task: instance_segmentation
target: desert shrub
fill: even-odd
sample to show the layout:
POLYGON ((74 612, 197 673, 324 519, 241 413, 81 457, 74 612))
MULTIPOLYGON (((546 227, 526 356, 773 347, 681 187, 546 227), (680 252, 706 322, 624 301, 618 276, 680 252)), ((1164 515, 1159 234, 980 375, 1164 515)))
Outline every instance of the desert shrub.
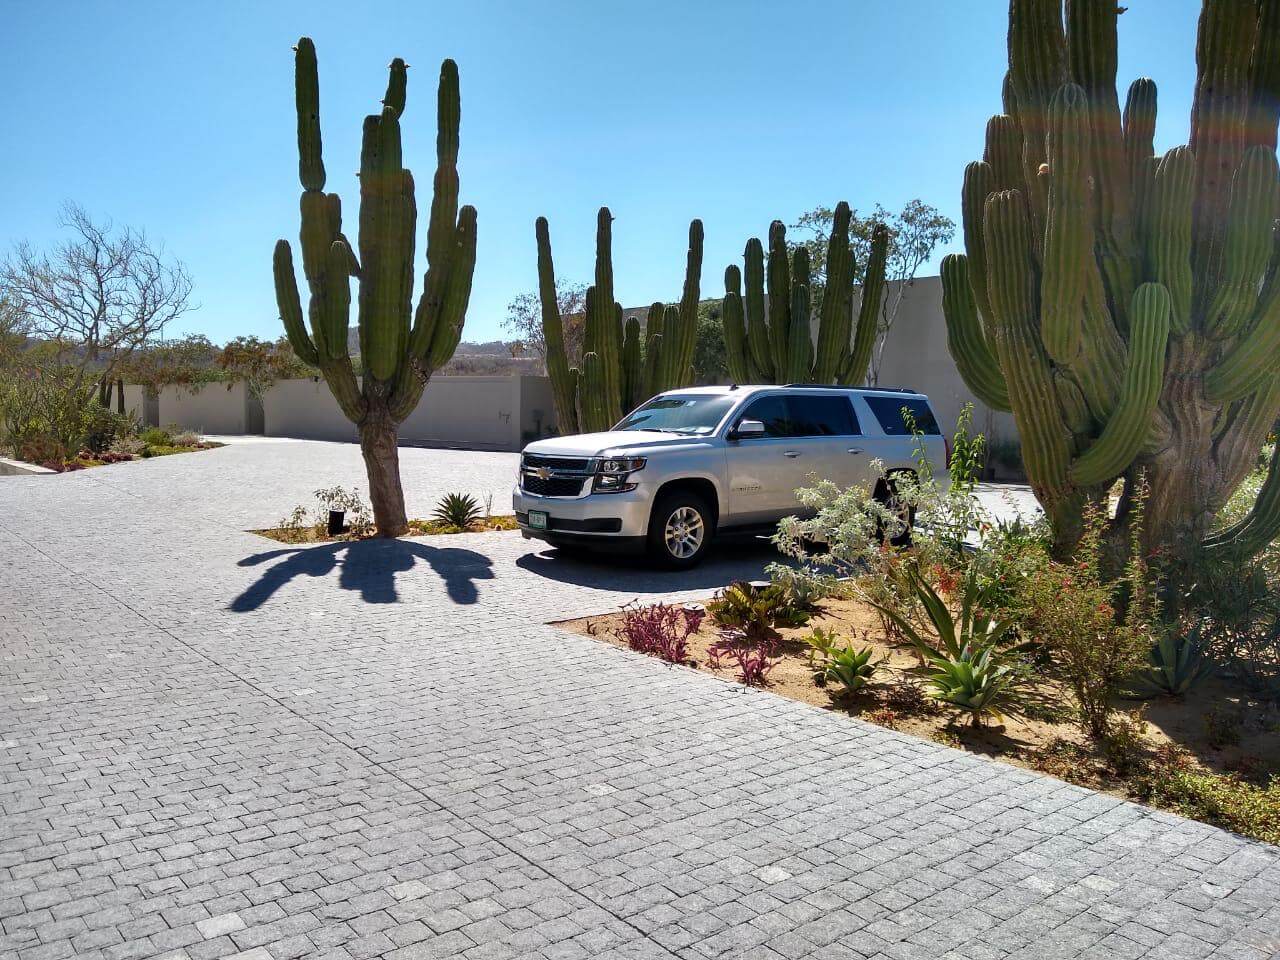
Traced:
POLYGON ((688 664, 691 660, 688 650, 689 638, 697 632, 704 618, 704 612, 699 609, 660 603, 646 606, 628 606, 623 608, 623 620, 617 632, 632 650, 655 656, 670 663, 688 664))
POLYGON ((188 430, 183 430, 172 434, 172 445, 180 447, 191 447, 198 446, 201 442, 200 434, 194 431, 188 430))
POLYGON ((107 409, 95 401, 88 405, 85 412, 83 432, 83 446, 95 454, 107 451, 117 439, 131 436, 137 432, 137 424, 130 416, 107 409))
POLYGON ((432 519, 444 525, 464 530, 481 517, 480 505, 472 495, 459 493, 449 493, 438 502, 432 514, 432 519))
POLYGON ((132 458, 141 456, 146 448, 146 443, 138 435, 118 436, 111 444, 108 452, 120 455, 126 455, 132 458))
POLYGON ((1049 563, 1031 574, 1024 585, 1030 610, 1026 623, 1035 639, 1042 644, 1074 694, 1079 722, 1087 734, 1100 741, 1106 738, 1110 729, 1114 699, 1147 662, 1148 651, 1161 629, 1155 599, 1149 588, 1150 574, 1138 542, 1145 496, 1140 490, 1135 499, 1128 555, 1120 575, 1110 580, 1104 575, 1108 559, 1103 535, 1108 521, 1100 506, 1091 504, 1084 510, 1084 531, 1074 564, 1049 563))
POLYGON ((106 412, 96 401, 96 384, 86 381, 73 370, 52 364, 20 369, 0 382, 0 417, 5 429, 4 443, 20 459, 31 462, 62 461, 85 445, 86 436, 96 411, 106 412))
POLYGON ((139 434, 140 439, 149 447, 167 447, 173 445, 173 438, 169 431, 160 427, 148 427, 139 434))
POLYGON ((1131 788, 1138 798, 1150 804, 1273 844, 1280 844, 1280 779, 1273 778, 1264 786, 1254 785, 1233 774, 1216 774, 1199 769, 1185 752, 1174 749, 1164 749, 1145 771, 1131 779, 1131 788))
MULTIPOLYGON (((1219 665, 1223 674, 1237 681, 1252 695, 1265 699, 1280 700, 1280 581, 1269 568, 1265 556, 1256 562, 1229 556, 1202 557, 1196 565, 1184 598, 1184 629, 1198 629, 1210 654, 1219 665)), ((1266 553, 1277 550, 1274 544, 1266 553)))
POLYGON ((1206 741, 1213 749, 1221 749, 1239 744, 1243 733, 1244 717, 1238 709, 1226 706, 1215 706, 1202 715, 1206 741))

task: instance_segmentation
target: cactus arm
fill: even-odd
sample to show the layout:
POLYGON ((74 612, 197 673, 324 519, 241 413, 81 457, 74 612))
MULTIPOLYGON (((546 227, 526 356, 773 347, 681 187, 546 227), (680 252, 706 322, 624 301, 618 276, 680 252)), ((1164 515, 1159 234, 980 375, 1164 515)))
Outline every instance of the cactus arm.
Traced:
POLYGON ((389 77, 387 89, 382 102, 384 106, 390 108, 397 119, 401 116, 405 107, 407 87, 407 65, 402 58, 397 57, 393 59, 389 67, 389 77))
POLYGON ((317 366, 319 361, 318 351, 306 329, 295 274, 290 245, 282 238, 275 245, 273 256, 273 274, 278 308, 287 337, 296 355, 305 363, 311 366, 317 366))
POLYGON ((660 302, 653 302, 648 309, 645 326, 644 379, 644 393, 650 397, 662 392, 665 388, 660 375, 664 342, 663 329, 665 306, 660 302))
POLYGON ((1154 166, 1154 137, 1157 109, 1157 85, 1148 78, 1138 78, 1129 86, 1122 120, 1125 157, 1133 203, 1133 217, 1137 236, 1144 236, 1148 203, 1154 166))
POLYGON ((770 225, 769 234, 767 270, 768 292, 768 328, 774 371, 780 379, 785 379, 789 366, 787 349, 789 341, 789 314, 791 299, 791 283, 787 252, 785 244, 785 227, 781 221, 775 220, 770 225))
POLYGON ((963 241, 969 264, 969 277, 976 306, 982 323, 990 325, 992 316, 987 286, 987 275, 983 228, 983 216, 986 199, 997 190, 993 169, 987 162, 976 161, 968 164, 965 169, 961 196, 963 241))
POLYGON ((765 262, 762 243, 757 239, 753 238, 748 241, 744 250, 744 306, 747 342, 752 369, 751 381, 770 383, 775 381, 774 360, 771 351, 771 338, 766 318, 765 295, 765 262))
POLYGON ((730 265, 725 272, 726 293, 722 306, 722 327, 726 350, 726 361, 730 378, 733 383, 740 384, 750 383, 750 369, 748 357, 743 302, 741 294, 741 274, 737 265, 730 265))
POLYGON ((1242 15, 1241 4, 1212 3, 1203 5, 1197 37, 1197 81, 1192 108, 1190 146, 1196 162, 1195 195, 1196 238, 1194 256, 1197 266, 1195 303, 1205 305, 1219 285, 1222 262, 1222 249, 1232 183, 1245 146, 1242 132, 1250 101, 1250 64, 1256 36, 1256 18, 1242 15))
POLYGON ((1229 205, 1229 218, 1224 235, 1222 281, 1207 311, 1205 328, 1207 336, 1217 339, 1235 335, 1255 305, 1259 283, 1271 255, 1273 226, 1280 209, 1280 167, 1273 149, 1257 145, 1246 152, 1232 183, 1229 205))
POLYGON ((675 359, 676 366, 672 372, 673 380, 664 386, 668 388, 691 384, 689 373, 696 346, 697 334, 698 307, 700 298, 700 284, 703 258, 704 236, 703 223, 695 218, 690 224, 685 276, 679 306, 680 328, 679 351, 675 359))
POLYGON ((1008 114, 998 114, 989 119, 986 129, 986 137, 983 161, 989 165, 992 179, 991 190, 1014 188, 1022 182, 1022 134, 1017 120, 1008 114))
POLYGON ((1273 293, 1268 300, 1260 320, 1254 324, 1249 333, 1234 343, 1217 365, 1206 373, 1204 383, 1205 395, 1210 401, 1223 403, 1238 400, 1262 388, 1276 372, 1276 358, 1280 350, 1280 296, 1273 293))
POLYGON ((571 376, 563 332, 563 322, 560 312, 549 233, 549 226, 545 217, 538 217, 535 223, 541 316, 544 345, 545 362, 552 387, 558 427, 561 434, 568 435, 577 432, 577 402, 575 385, 571 376))
POLYGON ((987 201, 984 218, 990 293, 994 319, 993 340, 1000 366, 1004 372, 1014 415, 1023 444, 1023 459, 1034 490, 1052 517, 1056 502, 1069 495, 1068 471, 1071 453, 1071 435, 1063 421, 1056 399, 1051 370, 1038 338, 1034 290, 1034 263, 1031 258, 1030 224, 1023 199, 1015 190, 995 193, 987 201))
POLYGON ((472 286, 477 242, 477 215, 474 207, 467 205, 460 209, 456 231, 455 248, 441 306, 439 321, 435 324, 431 343, 426 356, 427 371, 433 371, 444 365, 452 355, 460 340, 472 286))
POLYGON ((643 400, 648 398, 641 396, 644 386, 640 338, 640 323, 638 317, 632 317, 625 322, 622 355, 623 393, 622 403, 623 415, 630 412, 643 400))
POLYGON ((1047 149, 1052 176, 1049 191, 1041 291, 1041 336, 1046 351, 1056 363, 1069 366, 1076 362, 1082 348, 1082 312, 1086 279, 1093 266, 1094 233, 1091 225, 1088 174, 1089 143, 1088 106, 1084 90, 1075 84, 1065 84, 1055 94, 1051 107, 1047 149))
POLYGON ((834 211, 832 232, 828 242, 826 266, 826 281, 819 313, 819 327, 812 374, 815 383, 833 383, 847 359, 850 346, 852 315, 845 307, 852 279, 851 252, 848 239, 851 211, 846 201, 840 201, 834 211))
MULTIPOLYGON (((806 275, 804 279, 793 280, 791 287, 791 297, 789 337, 787 356, 789 365, 785 374, 785 381, 795 383, 812 382, 811 374, 813 361, 811 336, 809 324, 810 293, 806 275)), ((800 247, 798 253, 805 249, 800 247)))
POLYGON ((1257 554, 1280 535, 1280 444, 1272 453, 1266 477, 1250 511, 1241 521, 1206 539, 1205 546, 1210 553, 1232 553, 1247 557, 1257 554))
POLYGON ((876 224, 873 228, 868 261, 848 363, 841 372, 839 382, 845 385, 858 385, 865 382, 879 327, 879 320, 885 291, 888 242, 888 230, 883 224, 876 224))
POLYGON ((1277 145, 1277 125, 1280 120, 1280 3, 1271 0, 1259 4, 1259 21, 1252 62, 1250 117, 1245 132, 1247 145, 1261 145, 1274 150, 1277 145))
POLYGON ((1073 78, 1083 89, 1088 102, 1090 167, 1092 174, 1096 241, 1111 314, 1120 330, 1128 331, 1127 312, 1136 284, 1138 250, 1134 242, 1130 183, 1122 131, 1122 121, 1115 86, 1117 67, 1117 22, 1120 10, 1115 0, 1072 0, 1066 5, 1068 50, 1073 78))
POLYGON ((593 352, 587 352, 583 357, 580 379, 579 398, 582 408, 582 428, 587 432, 606 432, 614 423, 609 418, 609 403, 605 395, 607 388, 605 380, 604 364, 599 355, 593 352))
POLYGON ((611 234, 612 216, 607 207, 601 207, 597 216, 594 298, 588 300, 588 325, 594 329, 592 344, 600 364, 603 392, 604 418, 614 422, 621 418, 622 394, 622 327, 619 314, 621 309, 614 300, 614 289, 611 234))
POLYGON ((316 53, 313 41, 307 37, 301 37, 295 47, 295 91, 299 156, 299 178, 306 191, 323 191, 326 179, 322 156, 322 145, 319 112, 318 70, 316 53))
POLYGON ((347 332, 348 330, 351 298, 349 282, 350 252, 342 240, 334 240, 330 247, 325 282, 325 295, 321 303, 321 313, 320 320, 323 332, 317 344, 328 359, 339 359, 349 356, 347 332))
POLYGON ((1152 279, 1168 288, 1171 299, 1171 327, 1176 336, 1190 332, 1193 284, 1192 263, 1192 221, 1195 162, 1188 147, 1182 146, 1168 151, 1157 165, 1150 199, 1146 237, 1146 258, 1152 279))
POLYGON ((947 328, 949 349, 963 380, 982 403, 995 410, 1008 412, 1010 408, 1008 390, 998 364, 989 347, 979 319, 970 284, 967 256, 953 254, 944 258, 941 265, 944 316, 947 328))
POLYGON ((1158 284, 1145 283, 1135 291, 1130 309, 1131 327, 1128 370, 1120 399, 1097 441, 1071 465, 1071 480, 1082 486, 1102 485, 1120 475, 1133 462, 1149 433, 1153 413, 1156 409, 1164 379, 1165 363, 1170 326, 1170 300, 1167 290, 1158 284))

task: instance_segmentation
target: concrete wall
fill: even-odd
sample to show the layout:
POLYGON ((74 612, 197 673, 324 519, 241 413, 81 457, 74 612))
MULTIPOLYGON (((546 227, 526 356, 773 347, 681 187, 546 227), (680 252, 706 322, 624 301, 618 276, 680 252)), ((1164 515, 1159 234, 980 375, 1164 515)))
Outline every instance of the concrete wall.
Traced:
MULTIPOLYGON (((976 399, 964 383, 948 351, 940 277, 918 278, 908 286, 885 345, 878 385, 908 387, 928 394, 945 433, 951 433, 962 406, 967 402, 974 405, 973 428, 993 441, 1017 439, 1016 427, 1010 414, 993 411, 976 399)), ((891 284, 885 298, 894 296, 896 285, 891 284)))
MULTIPOLYGON (((530 437, 547 434, 554 423, 554 410, 549 380, 541 376, 435 376, 429 382, 419 404, 402 425, 399 433, 403 444, 499 450, 519 450, 530 437)), ((263 397, 265 435, 344 441, 356 440, 356 429, 343 415, 323 380, 278 381, 263 397)))
POLYGON ((159 400, 159 425, 166 426, 175 424, 183 428, 209 434, 239 435, 247 432, 249 397, 244 383, 211 383, 194 386, 167 386, 161 389, 159 400))

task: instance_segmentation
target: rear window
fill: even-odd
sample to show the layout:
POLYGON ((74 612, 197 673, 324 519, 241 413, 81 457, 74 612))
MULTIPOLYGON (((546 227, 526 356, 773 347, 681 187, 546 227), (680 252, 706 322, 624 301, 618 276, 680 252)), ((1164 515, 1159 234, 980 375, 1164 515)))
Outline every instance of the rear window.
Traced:
POLYGON ((926 400, 916 397, 863 396, 866 402, 885 433, 896 436, 906 435, 911 432, 907 425, 907 419, 904 415, 904 407, 914 421, 916 429, 926 435, 940 435, 941 431, 934 415, 926 400))

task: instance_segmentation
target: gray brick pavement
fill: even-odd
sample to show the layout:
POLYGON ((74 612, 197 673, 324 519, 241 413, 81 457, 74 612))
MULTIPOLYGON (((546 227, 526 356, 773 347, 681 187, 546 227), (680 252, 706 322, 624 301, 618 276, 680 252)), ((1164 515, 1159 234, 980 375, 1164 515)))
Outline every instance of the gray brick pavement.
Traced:
MULTIPOLYGON (((343 444, 261 443, 71 475, 0 479, 0 958, 27 958, 560 957, 712 958, 1269 957, 1280 955, 1280 851, 1221 831, 643 658, 544 626, 548 620, 607 610, 631 599, 693 594, 759 569, 764 553, 735 551, 690 576, 561 559, 506 534, 290 550, 240 531, 275 520, 317 485, 359 482, 359 455, 343 444)), ((446 489, 501 490, 510 482, 511 455, 406 450, 405 476, 411 511, 421 514, 446 489)))

